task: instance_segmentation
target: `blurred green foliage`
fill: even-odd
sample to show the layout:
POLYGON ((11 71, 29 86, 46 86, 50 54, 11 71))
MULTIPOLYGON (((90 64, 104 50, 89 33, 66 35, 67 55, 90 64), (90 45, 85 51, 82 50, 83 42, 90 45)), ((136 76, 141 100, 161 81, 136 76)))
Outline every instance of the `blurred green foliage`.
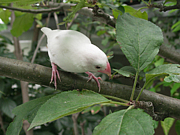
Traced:
MULTIPOLYGON (((103 51, 111 57, 114 53, 113 47, 117 46, 116 37, 116 29, 109 26, 93 20, 89 17, 85 17, 80 14, 74 21, 72 26, 69 29, 81 31, 84 31, 86 35, 91 39, 94 34, 100 37, 102 46, 104 47, 103 51)), ((22 104, 22 96, 21 94, 20 81, 1 76, 0 79, 0 114, 3 120, 4 128, 6 130, 9 124, 13 119, 12 109, 18 105, 22 104)), ((179 42, 180 38, 179 37, 180 23, 179 16, 180 10, 173 10, 168 13, 168 16, 165 16, 161 13, 153 11, 148 11, 154 13, 154 17, 148 19, 161 27, 168 42, 167 43, 168 46, 173 46, 177 49, 180 49, 179 42)), ((115 108, 96 105, 87 109, 80 113, 77 120, 79 133, 83 130, 81 124, 85 130, 85 133, 88 135, 92 134, 93 129, 97 126, 102 119, 110 112, 115 108)), ((124 0, 120 1, 112 0, 99 0, 97 4, 101 8, 108 14, 114 16, 117 20, 117 16, 125 12, 130 14, 136 17, 142 18, 148 20, 147 12, 141 12, 140 10, 136 10, 130 6, 122 4, 126 3, 127 4, 132 4, 130 0, 124 0)), ((69 135, 73 134, 73 125, 72 116, 67 116, 57 120, 35 128, 34 133, 36 135, 54 135, 58 134, 69 135)), ((15 36, 20 36, 24 32, 29 30, 32 25, 35 18, 41 20, 41 14, 36 15, 31 15, 18 12, 15 12, 17 19, 11 32, 15 36), (19 25, 19 21, 23 23, 22 25, 19 25), (28 22, 29 17, 30 15, 30 21, 28 22)), ((154 92, 162 92, 165 88, 169 90, 169 95, 175 98, 180 99, 179 89, 180 87, 180 83, 169 82, 165 82, 163 78, 160 77, 151 82, 146 88, 154 92)), ((49 95, 55 94, 60 91, 55 91, 51 88, 47 88, 36 84, 29 84, 29 94, 30 100, 42 97, 49 95)), ((13 46, 12 41, 7 37, 0 35, 0 56, 15 59, 14 53, 10 51, 7 47, 7 45, 13 46)), ((0 10, 0 17, 5 24, 0 24, 0 31, 6 30, 9 25, 10 10, 0 10)), ((154 68, 167 63, 165 59, 160 57, 161 56, 156 56, 152 63, 147 66, 143 71, 146 72, 151 70, 154 68)), ((38 51, 35 63, 50 67, 50 63, 47 54, 38 51)), ((21 3, 17 4, 17 6, 21 6, 28 3, 38 2, 40 0, 34 0, 32 1, 25 1, 21 3)), ((111 67, 117 69, 125 65, 120 59, 116 66, 111 67)), ((29 53, 29 55, 23 57, 27 61, 31 61, 32 53, 29 53)), ((176 123, 176 130, 178 134, 180 134, 179 127, 180 123, 178 120, 176 123)), ((8 3, 13 2, 10 0, 0 1, 3 2, 8 3)), ((145 81, 145 79, 142 75, 139 80, 145 81)), ((111 65, 116 65, 112 58, 111 65)), ((74 7, 78 10, 85 5, 78 7, 74 7)), ((26 133, 22 130, 20 134, 23 135, 26 133)), ((119 83, 123 83, 120 81, 115 80, 114 82, 119 83)), ((1 128, 0 134, 3 134, 2 126, 1 128)), ((170 0, 166 0, 166 2, 175 2, 170 0)), ((130 73, 131 75, 128 74, 128 76, 133 76, 135 75, 130 73)), ((69 17, 73 17, 73 12, 69 17)), ((39 24, 44 24, 41 22, 39 22, 39 24)), ((133 2, 139 2, 138 0, 133 2)), ((31 52, 35 52, 32 49, 31 52)), ((109 79, 106 76, 105 79, 109 79)), ((84 4, 82 0, 82 4, 84 4)))

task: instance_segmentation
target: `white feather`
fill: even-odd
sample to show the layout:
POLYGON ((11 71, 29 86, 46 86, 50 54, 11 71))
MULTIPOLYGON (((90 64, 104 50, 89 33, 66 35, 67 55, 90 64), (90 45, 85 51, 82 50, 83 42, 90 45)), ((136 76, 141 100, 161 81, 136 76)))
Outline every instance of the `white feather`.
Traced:
POLYGON ((52 62, 56 64, 61 68, 66 71, 80 73, 89 71, 96 72, 101 69, 97 69, 96 66, 100 66, 103 71, 106 67, 108 62, 107 57, 103 51, 102 51, 96 46, 91 43, 90 39, 83 34, 79 32, 71 30, 52 30, 48 28, 44 27, 41 29, 44 34, 46 34, 47 38, 48 53, 51 61, 52 62))

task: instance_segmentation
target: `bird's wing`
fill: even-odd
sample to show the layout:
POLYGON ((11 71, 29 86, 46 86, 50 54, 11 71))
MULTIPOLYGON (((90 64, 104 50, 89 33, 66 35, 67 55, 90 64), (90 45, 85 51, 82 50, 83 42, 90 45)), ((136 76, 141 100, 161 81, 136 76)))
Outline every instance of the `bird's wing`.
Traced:
POLYGON ((58 30, 60 31, 54 30, 53 31, 48 29, 47 28, 48 34, 47 33, 48 41, 48 52, 51 62, 53 62, 63 69, 70 72, 85 72, 85 69, 83 69, 83 65, 82 64, 85 58, 85 57, 82 56, 82 53, 84 53, 84 49, 87 44, 91 44, 91 41, 86 36, 79 32, 70 30, 58 30))
POLYGON ((96 67, 94 66, 98 65, 102 67, 106 66, 107 60, 108 62, 106 55, 99 48, 92 44, 91 43, 90 39, 83 34, 79 32, 71 30, 52 30, 48 28, 42 28, 42 31, 47 35, 48 43, 48 52, 51 62, 53 62, 66 71, 73 72, 77 72, 77 73, 90 71, 95 72, 98 70, 94 68, 96 67))

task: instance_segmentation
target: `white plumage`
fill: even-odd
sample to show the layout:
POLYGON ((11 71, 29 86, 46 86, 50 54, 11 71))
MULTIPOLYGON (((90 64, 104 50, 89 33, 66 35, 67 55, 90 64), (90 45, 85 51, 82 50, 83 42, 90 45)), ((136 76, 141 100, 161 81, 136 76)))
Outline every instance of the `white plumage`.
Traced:
MULTIPOLYGON (((41 30, 47 37, 48 54, 50 58, 51 64, 52 62, 52 69, 55 63, 57 65, 65 71, 78 73, 86 72, 89 76, 91 80, 91 78, 95 79, 97 83, 100 83, 98 82, 97 81, 101 78, 97 78, 91 73, 88 71, 95 72, 100 72, 105 73, 109 75, 111 74, 111 71, 109 63, 107 57, 103 51, 102 51, 96 46, 91 43, 90 39, 83 34, 79 32, 71 30, 51 30, 50 28, 44 27, 41 30)), ((51 82, 53 78, 53 72, 52 75, 51 82)), ((58 74, 57 70, 54 72, 58 74)), ((54 81, 56 81, 56 78, 54 78, 54 81)), ((98 84, 99 88, 100 88, 100 84, 98 84)), ((53 69, 56 70, 58 69, 53 69)))

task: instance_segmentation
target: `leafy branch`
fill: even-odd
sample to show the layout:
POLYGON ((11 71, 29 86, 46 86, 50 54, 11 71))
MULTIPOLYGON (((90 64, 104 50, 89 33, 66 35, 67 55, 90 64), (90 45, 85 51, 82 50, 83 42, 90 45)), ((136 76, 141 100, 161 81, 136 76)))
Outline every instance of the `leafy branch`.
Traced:
MULTIPOLYGON (((54 87, 53 84, 49 84, 49 83, 51 76, 51 68, 45 67, 37 64, 33 64, 13 59, 6 58, 0 57, 0 75, 27 82, 38 84, 49 87, 54 87)), ((140 100, 145 101, 150 101, 152 102, 154 107, 154 111, 159 115, 164 115, 167 117, 173 117, 179 119, 180 119, 180 114, 179 116, 180 108, 180 103, 178 99, 173 98, 159 94, 145 90, 144 90, 141 95, 140 100)), ((96 82, 92 81, 91 81, 87 83, 87 78, 85 77, 80 76, 76 74, 60 71, 59 71, 61 76, 62 82, 58 84, 57 88, 63 91, 78 89, 80 90, 83 89, 90 89, 96 92, 98 92, 98 88, 95 86, 96 82)), ((127 100, 129 100, 132 91, 132 87, 124 85, 106 82, 104 81, 105 82, 100 82, 101 84, 101 90, 100 94, 102 94, 120 98, 127 100)), ((139 90, 135 90, 135 98, 139 94, 139 90)))
POLYGON ((164 4, 149 4, 148 7, 160 8, 159 9, 160 12, 164 11, 165 12, 169 10, 178 9, 180 9, 180 1, 178 0, 177 1, 177 3, 175 5, 171 6, 164 6, 164 4))

